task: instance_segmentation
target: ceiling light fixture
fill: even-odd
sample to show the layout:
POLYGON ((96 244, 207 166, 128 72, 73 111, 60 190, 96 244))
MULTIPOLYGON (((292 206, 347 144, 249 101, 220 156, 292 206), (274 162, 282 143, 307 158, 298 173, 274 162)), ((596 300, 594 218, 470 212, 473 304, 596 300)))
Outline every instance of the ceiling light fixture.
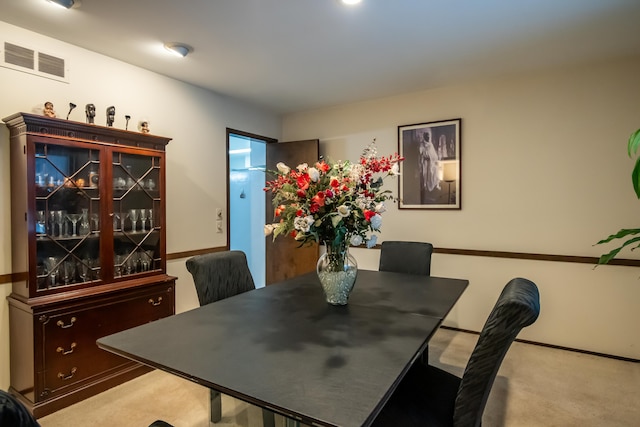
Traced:
POLYGON ((182 57, 186 57, 190 53, 194 51, 192 47, 182 43, 177 43, 171 42, 173 43, 165 43, 164 46, 166 50, 177 56, 182 57))
POLYGON ((361 0, 342 0, 342 3, 346 5, 353 5, 357 4, 361 2, 361 0))
POLYGON ((74 6, 75 2, 75 0, 47 0, 48 2, 53 4, 64 8, 69 9, 74 6))

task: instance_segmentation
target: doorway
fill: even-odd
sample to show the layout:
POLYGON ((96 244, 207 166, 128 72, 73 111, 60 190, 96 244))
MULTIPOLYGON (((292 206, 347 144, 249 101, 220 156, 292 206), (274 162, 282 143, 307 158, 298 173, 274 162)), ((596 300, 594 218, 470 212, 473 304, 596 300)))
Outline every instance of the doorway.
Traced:
POLYGON ((266 145, 271 139, 228 129, 227 133, 228 189, 228 199, 229 207, 228 211, 229 249, 234 250, 241 250, 246 254, 249 267, 257 288, 265 287, 265 242, 263 229, 265 217, 265 194, 263 190, 265 183, 266 145))

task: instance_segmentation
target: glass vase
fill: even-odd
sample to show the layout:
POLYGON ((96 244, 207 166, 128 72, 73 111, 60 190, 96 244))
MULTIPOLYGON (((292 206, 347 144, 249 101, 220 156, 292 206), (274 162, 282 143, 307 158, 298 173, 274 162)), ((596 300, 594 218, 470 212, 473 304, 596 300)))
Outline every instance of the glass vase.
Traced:
POLYGON ((324 292, 326 300, 329 304, 336 305, 346 305, 355 282, 357 274, 357 263, 354 257, 349 254, 347 240, 337 242, 333 241, 324 243, 327 251, 319 258, 316 270, 324 292))

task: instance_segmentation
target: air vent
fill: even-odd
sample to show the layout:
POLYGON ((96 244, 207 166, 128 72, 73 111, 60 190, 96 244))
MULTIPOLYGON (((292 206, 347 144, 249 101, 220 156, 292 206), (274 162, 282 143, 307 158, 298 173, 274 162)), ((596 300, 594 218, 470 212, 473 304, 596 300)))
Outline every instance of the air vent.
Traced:
POLYGON ((34 70, 34 64, 35 52, 34 50, 23 47, 6 42, 4 44, 4 63, 11 64, 17 66, 26 68, 30 70, 34 70))
POLYGON ((38 53, 38 68, 40 72, 44 73, 49 74, 63 78, 65 77, 65 63, 64 59, 42 53, 38 53))
POLYGON ((5 41, 2 45, 2 62, 0 62, 0 66, 16 70, 25 72, 42 77, 48 78, 63 82, 68 83, 68 72, 66 60, 57 56, 46 53, 40 52, 34 49, 5 41))

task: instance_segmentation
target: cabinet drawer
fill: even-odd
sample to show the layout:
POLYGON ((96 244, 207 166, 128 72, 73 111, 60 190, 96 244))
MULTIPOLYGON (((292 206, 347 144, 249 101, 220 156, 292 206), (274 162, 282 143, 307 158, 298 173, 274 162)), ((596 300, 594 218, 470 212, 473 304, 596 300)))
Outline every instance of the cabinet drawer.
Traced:
POLYGON ((43 325, 43 361, 42 370, 38 375, 48 398, 60 391, 80 386, 85 381, 129 362, 128 360, 99 349, 95 343, 98 338, 143 324, 155 320, 172 315, 174 311, 174 295, 173 284, 161 284, 147 288, 143 291, 127 293, 117 298, 106 298, 90 301, 73 309, 50 313, 43 325))

